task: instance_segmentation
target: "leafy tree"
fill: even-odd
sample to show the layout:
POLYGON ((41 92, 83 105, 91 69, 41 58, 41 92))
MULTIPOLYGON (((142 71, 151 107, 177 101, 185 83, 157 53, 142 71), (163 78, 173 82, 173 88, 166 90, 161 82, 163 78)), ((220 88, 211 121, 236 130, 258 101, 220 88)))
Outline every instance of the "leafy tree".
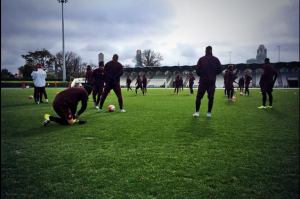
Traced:
POLYGON ((25 55, 21 55, 26 61, 26 63, 31 63, 31 65, 36 66, 38 64, 42 64, 44 68, 45 69, 49 69, 47 68, 52 67, 52 63, 55 62, 56 57, 52 55, 48 50, 44 49, 42 50, 34 51, 30 51, 26 54, 25 55))
POLYGON ((7 71, 9 70, 5 69, 2 69, 1 72, 1 79, 9 79, 14 77, 15 76, 11 73, 7 71))
MULTIPOLYGON (((156 53, 152 50, 150 49, 146 49, 148 50, 144 50, 141 55, 141 61, 143 66, 150 66, 157 67, 161 65, 160 63, 163 59, 163 57, 160 53, 156 53)), ((133 60, 134 64, 135 63, 139 62, 137 61, 138 57, 136 56, 133 60)))
POLYGON ((35 70, 35 66, 31 63, 29 62, 28 61, 25 65, 18 68, 19 70, 19 71, 24 75, 22 76, 26 78, 31 77, 31 73, 35 70))

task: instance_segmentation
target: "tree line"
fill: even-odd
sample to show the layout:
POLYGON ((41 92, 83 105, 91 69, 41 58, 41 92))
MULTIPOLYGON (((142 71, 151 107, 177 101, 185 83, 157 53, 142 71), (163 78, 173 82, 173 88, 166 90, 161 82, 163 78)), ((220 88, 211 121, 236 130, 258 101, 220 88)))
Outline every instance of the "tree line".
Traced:
MULTIPOLYGON (((30 51, 26 54, 20 56, 25 59, 25 65, 18 68, 21 73, 22 73, 24 78, 31 77, 31 73, 35 70, 35 66, 38 64, 42 64, 44 69, 48 72, 48 78, 63 78, 63 58, 62 51, 55 54, 55 55, 51 54, 47 49, 43 49, 35 51, 30 51)), ((67 78, 75 78, 84 77, 86 70, 86 66, 89 65, 93 68, 95 68, 99 65, 97 64, 82 62, 82 57, 71 51, 65 52, 65 56, 66 74, 67 78)), ((160 66, 160 62, 163 60, 163 56, 159 53, 155 53, 152 49, 149 49, 142 51, 141 56, 136 56, 133 60, 134 63, 138 63, 140 64, 135 66, 143 67, 150 66, 155 67, 160 66)), ((131 68, 131 65, 126 64, 125 67, 131 68)))

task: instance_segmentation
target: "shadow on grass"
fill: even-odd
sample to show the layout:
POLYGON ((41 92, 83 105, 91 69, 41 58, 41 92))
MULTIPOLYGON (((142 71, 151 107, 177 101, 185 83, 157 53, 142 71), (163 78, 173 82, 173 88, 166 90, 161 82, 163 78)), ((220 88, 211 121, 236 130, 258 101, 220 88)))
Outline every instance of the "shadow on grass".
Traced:
POLYGON ((179 129, 177 132, 183 136, 188 137, 190 137, 192 142, 197 141, 198 141, 201 139, 208 137, 213 134, 214 134, 215 130, 213 127, 215 124, 214 118, 208 118, 205 116, 195 117, 191 116, 188 123, 186 125, 182 125, 185 127, 179 129))

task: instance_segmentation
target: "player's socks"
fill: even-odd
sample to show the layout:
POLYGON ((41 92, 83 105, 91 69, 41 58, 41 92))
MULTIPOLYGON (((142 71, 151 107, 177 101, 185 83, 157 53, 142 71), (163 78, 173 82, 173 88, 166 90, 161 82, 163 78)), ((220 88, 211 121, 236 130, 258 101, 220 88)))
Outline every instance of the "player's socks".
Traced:
POLYGON ((207 117, 210 118, 211 116, 211 112, 207 112, 207 117))

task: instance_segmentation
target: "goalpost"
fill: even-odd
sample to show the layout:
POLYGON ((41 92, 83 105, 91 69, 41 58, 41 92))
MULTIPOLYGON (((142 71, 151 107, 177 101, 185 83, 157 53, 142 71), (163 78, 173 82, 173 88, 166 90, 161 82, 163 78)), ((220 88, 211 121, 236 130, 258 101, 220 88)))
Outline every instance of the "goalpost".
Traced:
POLYGON ((150 79, 149 83, 147 85, 148 88, 168 88, 168 84, 166 80, 167 79, 150 79))

